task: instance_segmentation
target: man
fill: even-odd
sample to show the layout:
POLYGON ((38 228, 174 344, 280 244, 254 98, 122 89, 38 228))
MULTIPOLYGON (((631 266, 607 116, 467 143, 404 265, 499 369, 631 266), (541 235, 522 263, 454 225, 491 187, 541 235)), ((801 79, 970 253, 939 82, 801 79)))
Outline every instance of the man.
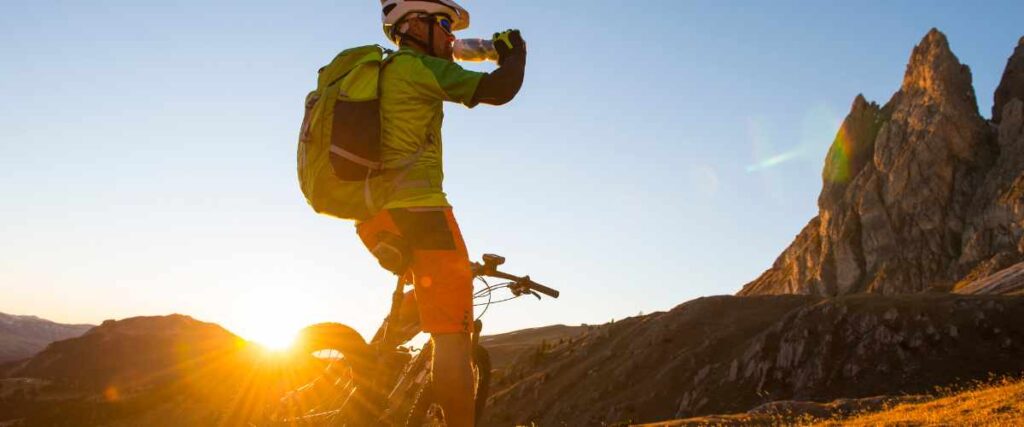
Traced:
POLYGON ((472 347, 470 334, 473 326, 472 277, 466 246, 442 187, 443 176, 441 131, 444 101, 457 102, 471 108, 480 103, 500 105, 510 101, 517 93, 522 83, 526 57, 526 46, 518 31, 509 32, 509 44, 497 43, 499 68, 490 74, 465 70, 452 61, 453 32, 469 27, 469 13, 452 0, 382 0, 384 32, 400 49, 387 60, 380 79, 382 159, 385 179, 394 184, 384 208, 372 218, 357 224, 357 231, 364 244, 375 253, 391 239, 398 236, 411 251, 411 263, 407 274, 413 282, 422 330, 431 334, 434 346, 433 373, 434 389, 449 426, 472 426, 474 422, 474 381, 471 363, 472 347))

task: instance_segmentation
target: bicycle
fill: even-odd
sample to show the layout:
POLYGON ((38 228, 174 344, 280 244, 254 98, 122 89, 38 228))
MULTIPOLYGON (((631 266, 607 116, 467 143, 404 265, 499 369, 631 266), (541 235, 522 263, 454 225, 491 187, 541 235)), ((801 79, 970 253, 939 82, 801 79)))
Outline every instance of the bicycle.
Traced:
MULTIPOLYGON (((271 426, 363 426, 380 425, 405 426, 443 425, 443 412, 434 399, 430 371, 433 353, 430 341, 416 354, 406 345, 420 332, 418 319, 403 319, 401 311, 407 285, 400 279, 393 294, 391 310, 369 344, 354 329, 339 323, 323 323, 310 326, 300 331, 296 346, 303 352, 310 354, 328 351, 335 356, 316 380, 285 395, 264 425, 271 426)), ((558 299, 559 291, 537 283, 528 276, 517 276, 499 271, 497 267, 505 263, 505 258, 492 254, 484 254, 482 263, 472 262, 473 277, 483 282, 484 287, 474 293, 474 306, 485 306, 475 321, 472 337, 473 361, 476 383, 475 392, 476 418, 478 423, 485 408, 490 384, 490 356, 486 349, 478 344, 483 322, 479 320, 491 305, 530 295, 541 299, 541 294, 558 299), (493 291, 507 288, 513 296, 497 301, 492 300, 493 291), (486 277, 506 280, 498 285, 487 284, 486 277), (475 303, 486 298, 486 302, 475 303)))

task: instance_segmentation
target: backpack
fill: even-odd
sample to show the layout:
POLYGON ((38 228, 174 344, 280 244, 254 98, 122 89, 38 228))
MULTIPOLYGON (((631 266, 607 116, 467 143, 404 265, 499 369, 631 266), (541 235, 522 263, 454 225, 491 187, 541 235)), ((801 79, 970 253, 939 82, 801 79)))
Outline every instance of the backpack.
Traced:
POLYGON ((317 89, 306 96, 305 111, 299 137, 297 159, 298 177, 302 191, 308 203, 318 213, 344 219, 363 220, 370 218, 386 201, 388 186, 383 183, 381 157, 381 130, 379 77, 392 52, 376 44, 348 49, 338 54, 332 62, 319 70, 317 89))

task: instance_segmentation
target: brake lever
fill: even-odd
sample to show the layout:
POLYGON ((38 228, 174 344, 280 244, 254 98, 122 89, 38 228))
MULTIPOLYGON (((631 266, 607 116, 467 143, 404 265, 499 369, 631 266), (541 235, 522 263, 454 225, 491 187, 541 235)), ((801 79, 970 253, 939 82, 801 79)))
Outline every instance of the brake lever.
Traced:
POLYGON ((514 282, 508 286, 509 289, 515 297, 518 297, 528 293, 532 293, 533 292, 520 283, 514 282))
POLYGON ((543 299, 538 293, 528 288, 526 285, 518 283, 514 283, 508 287, 516 298, 517 297, 529 294, 535 297, 539 300, 543 299))
POLYGON ((520 296, 525 292, 519 284, 517 284, 513 283, 513 284, 509 286, 509 288, 513 295, 516 297, 520 296))

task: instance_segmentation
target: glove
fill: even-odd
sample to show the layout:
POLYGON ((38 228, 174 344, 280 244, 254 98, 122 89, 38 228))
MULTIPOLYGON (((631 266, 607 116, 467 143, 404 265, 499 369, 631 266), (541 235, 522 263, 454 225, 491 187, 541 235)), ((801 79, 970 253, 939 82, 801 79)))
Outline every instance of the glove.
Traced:
POLYGON ((500 33, 495 33, 492 39, 498 54, 498 63, 500 67, 505 63, 507 58, 518 56, 525 56, 526 52, 526 44, 521 35, 519 30, 515 29, 511 29, 500 33))

